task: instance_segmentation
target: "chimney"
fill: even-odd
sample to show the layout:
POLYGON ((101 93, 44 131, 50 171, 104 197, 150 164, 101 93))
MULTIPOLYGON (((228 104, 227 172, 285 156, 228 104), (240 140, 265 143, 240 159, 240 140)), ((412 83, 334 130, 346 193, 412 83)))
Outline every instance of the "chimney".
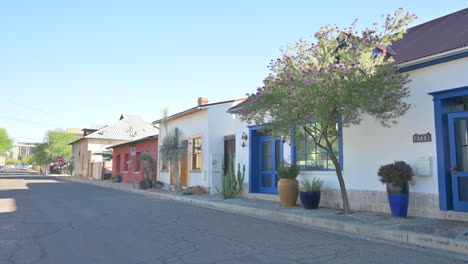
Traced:
POLYGON ((199 97, 198 100, 198 106, 200 106, 208 104, 208 98, 204 97, 199 97))

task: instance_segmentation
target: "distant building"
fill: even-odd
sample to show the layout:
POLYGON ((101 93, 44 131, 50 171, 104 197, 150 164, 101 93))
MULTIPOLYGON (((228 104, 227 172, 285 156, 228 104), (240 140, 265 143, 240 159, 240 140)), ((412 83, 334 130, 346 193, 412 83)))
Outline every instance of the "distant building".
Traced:
POLYGON ((83 136, 79 139, 69 143, 72 147, 74 169, 73 174, 74 176, 97 179, 103 179, 104 175, 104 169, 112 169, 112 163, 105 160, 112 155, 112 150, 106 148, 111 146, 146 137, 155 135, 159 132, 157 128, 153 127, 150 123, 146 122, 136 115, 121 115, 118 121, 108 126, 87 128, 83 129, 83 136))
POLYGON ((79 128, 67 128, 66 132, 67 132, 74 135, 79 137, 83 137, 83 129, 79 128))
POLYGON ((13 149, 13 151, 11 157, 14 159, 20 159, 28 157, 34 154, 35 148, 41 143, 21 142, 17 142, 13 149))

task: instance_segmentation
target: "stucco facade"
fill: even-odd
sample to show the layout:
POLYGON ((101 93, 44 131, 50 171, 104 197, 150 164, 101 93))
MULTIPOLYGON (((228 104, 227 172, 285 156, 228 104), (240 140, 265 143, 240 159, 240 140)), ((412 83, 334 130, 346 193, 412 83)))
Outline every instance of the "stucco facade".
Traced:
POLYGON ((103 162, 102 153, 109 152, 106 148, 110 146, 125 142, 127 140, 101 139, 86 138, 82 138, 79 140, 74 142, 72 146, 73 160, 74 158, 73 167, 74 165, 73 174, 74 176, 97 179, 101 179, 102 177, 103 162))
POLYGON ((113 176, 120 175, 122 176, 122 182, 138 184, 144 177, 145 165, 139 161, 139 155, 144 152, 150 152, 153 158, 157 163, 158 159, 158 136, 150 136, 152 137, 144 138, 139 140, 122 143, 112 147, 113 151, 113 160, 112 174, 113 176), (130 148, 135 148, 135 154, 133 157, 130 148))
MULTIPOLYGON (((186 177, 185 186, 194 186, 199 185, 209 189, 211 193, 215 193, 215 186, 220 186, 221 178, 225 164, 224 159, 225 156, 224 147, 226 137, 234 137, 236 130, 236 124, 235 116, 227 113, 228 109, 241 102, 241 100, 212 104, 200 105, 198 109, 193 109, 189 113, 172 118, 167 123, 167 127, 168 131, 176 127, 183 131, 183 139, 188 143, 186 157, 182 162, 186 162, 186 164, 181 166, 181 174, 185 173, 186 177), (195 150, 194 145, 199 143, 198 139, 201 139, 201 157, 194 157, 195 150), (200 166, 195 165, 198 161, 199 158, 200 166)), ((165 168, 162 164, 162 154, 159 158, 160 162, 158 179, 166 183, 171 183, 170 174, 170 167, 165 168)), ((166 134, 166 130, 163 123, 160 123, 160 139, 159 144, 161 145, 166 134)))

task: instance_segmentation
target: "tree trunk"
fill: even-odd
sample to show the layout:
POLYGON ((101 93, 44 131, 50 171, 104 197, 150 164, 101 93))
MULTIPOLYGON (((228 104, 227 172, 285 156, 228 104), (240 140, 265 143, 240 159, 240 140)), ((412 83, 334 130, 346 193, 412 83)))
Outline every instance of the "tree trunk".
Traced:
POLYGON ((335 169, 339 183, 342 197, 343 205, 343 212, 346 216, 347 215, 351 214, 351 212, 347 195, 347 193, 344 180, 339 162, 335 154, 333 152, 329 154, 335 167, 335 169))
POLYGON ((177 161, 172 164, 173 174, 173 180, 175 185, 175 189, 177 193, 180 193, 182 191, 180 175, 179 170, 179 162, 177 161))

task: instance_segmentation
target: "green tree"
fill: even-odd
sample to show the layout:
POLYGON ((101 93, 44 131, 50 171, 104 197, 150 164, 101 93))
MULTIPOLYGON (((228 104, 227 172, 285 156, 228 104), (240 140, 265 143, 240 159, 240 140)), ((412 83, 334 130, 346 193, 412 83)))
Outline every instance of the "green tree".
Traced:
POLYGON ((21 163, 24 165, 33 165, 34 159, 32 156, 27 156, 29 157, 25 157, 21 159, 21 163))
POLYGON ((403 100, 410 95, 408 87, 409 78, 399 72, 386 48, 393 42, 401 38, 406 31, 406 26, 417 17, 399 9, 395 14, 386 16, 382 26, 376 23, 359 34, 356 30, 357 19, 349 28, 340 28, 336 26, 323 26, 315 35, 316 43, 301 39, 282 50, 282 57, 270 63, 271 74, 264 80, 264 86, 257 89, 257 93, 249 94, 247 100, 233 111, 239 114, 242 120, 250 123, 263 124, 263 131, 269 131, 274 135, 292 136, 291 129, 296 128, 297 133, 310 138, 317 147, 327 152, 335 168, 342 196, 344 213, 349 215, 350 209, 344 180, 336 150, 338 138, 339 122, 346 127, 360 122, 364 114, 374 117, 385 126, 396 122, 396 118, 404 115, 410 106, 403 100))
POLYGON ((168 112, 167 107, 163 112, 163 122, 165 127, 166 135, 162 140, 162 144, 159 151, 163 159, 167 160, 170 164, 173 179, 175 186, 176 192, 179 193, 182 191, 181 179, 179 170, 180 166, 180 161, 184 154, 184 150, 188 147, 183 145, 181 140, 183 136, 183 131, 176 127, 169 131, 167 126, 168 112))
POLYGON ((21 164, 21 161, 19 159, 9 158, 7 160, 6 158, 5 164, 8 165, 17 165, 21 164))
POLYGON ((34 162, 44 165, 50 163, 55 162, 59 156, 63 157, 65 163, 70 161, 72 156, 72 146, 67 144, 79 138, 77 136, 70 133, 58 130, 52 130, 47 132, 45 139, 45 142, 37 146, 34 153, 33 158, 34 162))
POLYGON ((4 128, 0 128, 0 156, 2 156, 4 155, 12 149, 14 145, 14 143, 13 139, 10 138, 7 132, 4 128))

